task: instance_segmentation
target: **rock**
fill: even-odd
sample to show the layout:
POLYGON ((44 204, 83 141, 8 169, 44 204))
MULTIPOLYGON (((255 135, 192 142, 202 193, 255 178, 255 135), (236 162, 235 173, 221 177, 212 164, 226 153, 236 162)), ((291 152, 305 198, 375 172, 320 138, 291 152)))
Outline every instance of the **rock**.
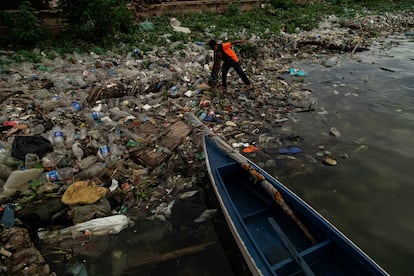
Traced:
POLYGON ((337 159, 336 161, 333 157, 327 156, 329 157, 325 157, 322 162, 323 162, 323 164, 330 166, 336 166, 337 164, 337 159))

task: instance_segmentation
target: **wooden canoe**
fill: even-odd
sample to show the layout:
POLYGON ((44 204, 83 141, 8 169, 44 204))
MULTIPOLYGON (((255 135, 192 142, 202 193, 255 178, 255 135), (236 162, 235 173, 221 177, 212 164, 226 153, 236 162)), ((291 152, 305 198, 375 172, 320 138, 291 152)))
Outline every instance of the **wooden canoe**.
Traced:
POLYGON ((277 180, 251 161, 233 149, 217 136, 206 130, 203 136, 203 144, 206 160, 206 164, 211 182, 233 236, 253 275, 379 275, 389 275, 382 268, 342 233, 305 202, 277 180))

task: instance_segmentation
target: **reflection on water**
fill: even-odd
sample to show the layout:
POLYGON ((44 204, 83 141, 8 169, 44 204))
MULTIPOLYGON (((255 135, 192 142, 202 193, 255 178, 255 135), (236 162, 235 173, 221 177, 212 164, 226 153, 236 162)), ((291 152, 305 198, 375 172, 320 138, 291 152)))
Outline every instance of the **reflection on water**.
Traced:
MULTIPOLYGON (((414 158, 414 43, 403 37, 394 37, 387 40, 399 46, 385 49, 380 42, 371 51, 358 54, 354 59, 339 60, 336 66, 326 67, 309 62, 304 68, 307 74, 305 81, 318 101, 316 113, 309 115, 295 115, 298 123, 290 123, 287 129, 305 137, 303 143, 304 153, 314 155, 322 143, 339 161, 337 167, 327 167, 316 163, 308 173, 279 177, 282 181, 332 222, 392 275, 412 275, 414 271, 410 261, 414 260, 414 217, 412 213, 414 206, 414 182, 412 181, 414 158), (333 125, 343 134, 338 139, 328 134, 333 125), (317 113, 323 109, 327 112, 317 113), (342 159, 345 153, 348 158, 342 159), (308 120, 313 120, 311 125, 308 120)), ((275 169, 274 175, 283 175, 282 171, 275 169)), ((306 163, 305 167, 312 166, 306 163)))
POLYGON ((195 196, 176 200, 169 219, 155 218, 135 221, 130 227, 116 235, 110 235, 97 240, 93 234, 90 239, 78 245, 82 252, 76 250, 73 258, 64 260, 65 256, 55 251, 46 258, 52 269, 59 275, 89 276, 94 275, 110 275, 114 276, 123 275, 197 275, 201 276, 216 275, 228 275, 249 276, 250 273, 228 229, 221 212, 212 212, 217 214, 212 218, 203 220, 201 215, 206 208, 220 208, 212 190, 208 189, 204 193, 198 192, 195 196))

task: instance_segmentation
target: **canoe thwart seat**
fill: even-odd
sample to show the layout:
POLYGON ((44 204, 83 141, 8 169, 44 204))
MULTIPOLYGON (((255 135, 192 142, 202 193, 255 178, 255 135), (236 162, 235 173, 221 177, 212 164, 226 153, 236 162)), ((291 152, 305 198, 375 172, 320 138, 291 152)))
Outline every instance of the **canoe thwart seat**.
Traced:
POLYGON ((294 246, 287 236, 278 224, 273 217, 269 217, 268 220, 273 229, 275 230, 285 246, 289 252, 291 256, 300 267, 306 276, 313 276, 315 275, 310 268, 304 259, 299 254, 294 246))

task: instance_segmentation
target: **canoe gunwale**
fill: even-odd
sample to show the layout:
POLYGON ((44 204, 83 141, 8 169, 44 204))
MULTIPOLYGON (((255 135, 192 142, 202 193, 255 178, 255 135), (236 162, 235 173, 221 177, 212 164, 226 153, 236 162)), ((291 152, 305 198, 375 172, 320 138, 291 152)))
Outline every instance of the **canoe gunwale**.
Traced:
MULTIPOLYGON (((209 160, 209 156, 205 155, 207 169, 212 186, 216 195, 227 223, 234 238, 249 268, 253 275, 265 275, 261 271, 252 257, 249 252, 246 245, 241 237, 233 220, 230 215, 226 205, 222 196, 218 189, 218 187, 214 175, 217 175, 220 179, 221 177, 220 175, 212 171, 209 160)), ((204 150, 206 153, 205 143, 203 143, 204 150)), ((233 162, 228 164, 229 165, 235 164, 233 162)))

